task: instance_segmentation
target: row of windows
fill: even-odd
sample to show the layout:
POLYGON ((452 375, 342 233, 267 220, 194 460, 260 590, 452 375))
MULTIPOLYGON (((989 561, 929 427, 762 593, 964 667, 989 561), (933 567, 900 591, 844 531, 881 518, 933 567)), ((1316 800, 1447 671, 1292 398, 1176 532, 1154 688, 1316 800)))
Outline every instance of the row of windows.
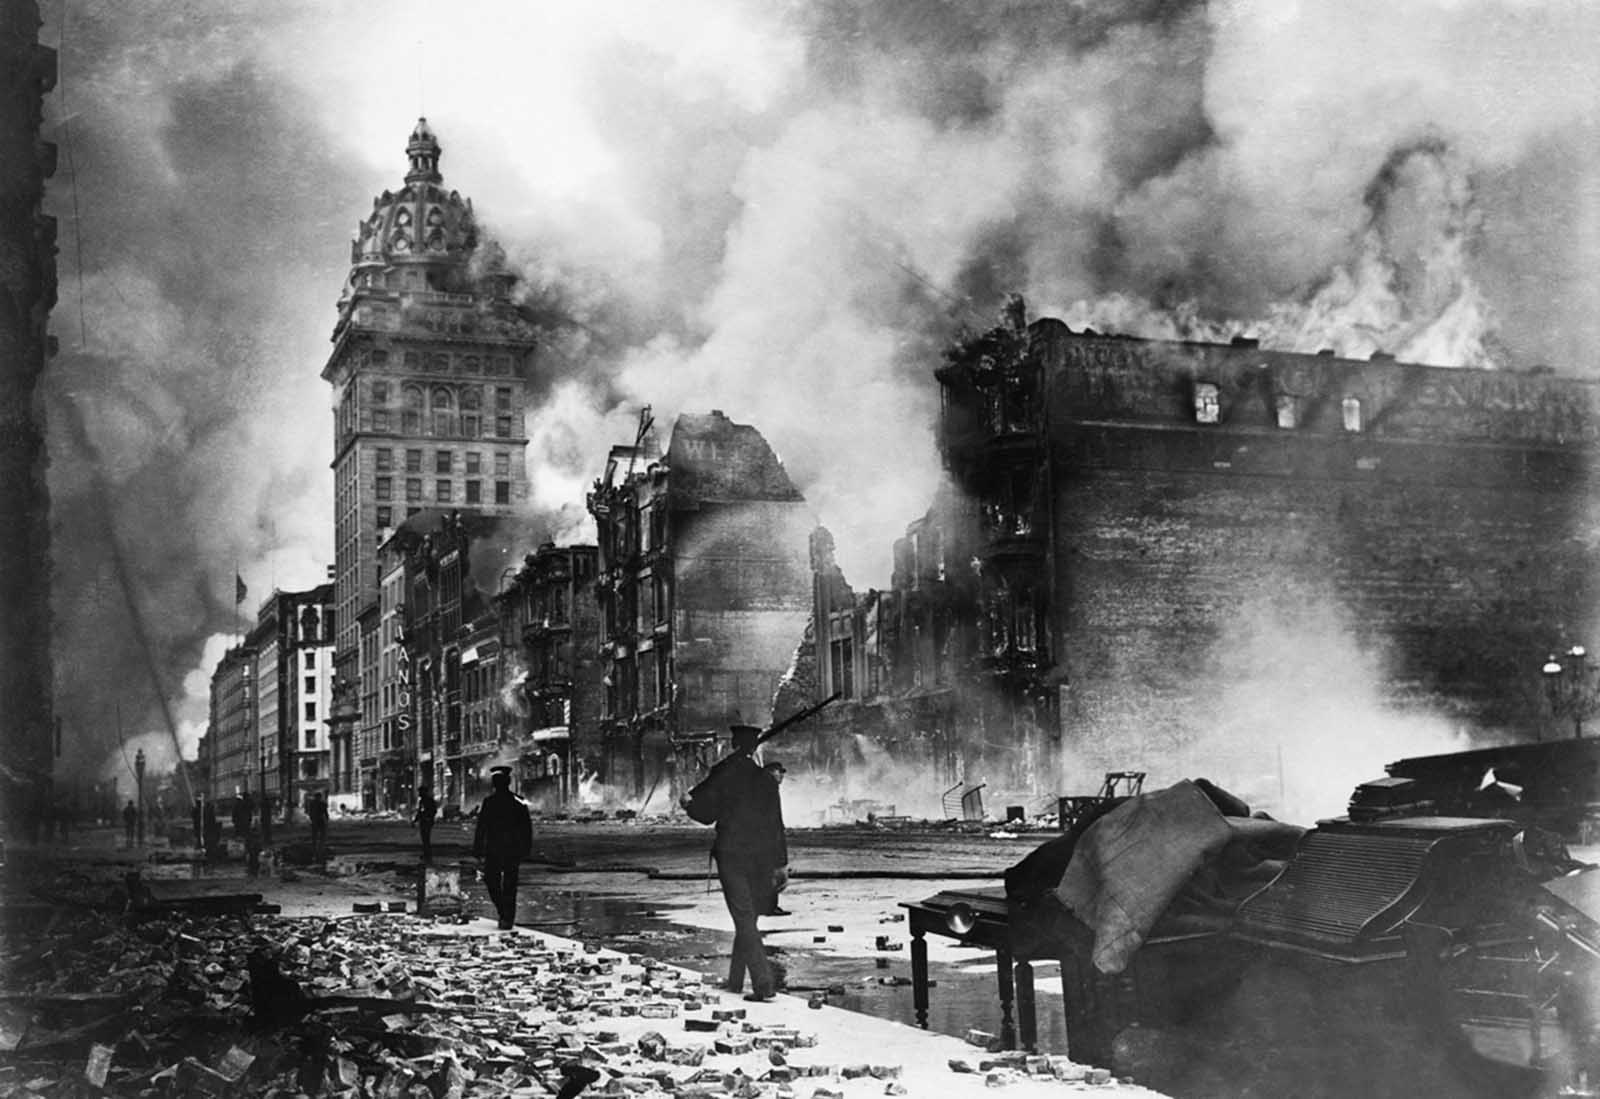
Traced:
MULTIPOLYGON (((458 452, 440 449, 433 452, 432 470, 438 474, 449 474, 454 472, 457 462, 458 452)), ((402 452, 406 473, 424 473, 425 451, 420 448, 406 448, 402 452)), ((374 450, 375 469, 380 473, 394 472, 397 454, 392 448, 381 447, 374 450)), ((484 470, 483 453, 476 451, 469 451, 460 455, 461 465, 467 475, 477 475, 484 470)), ((497 451, 492 454, 493 469, 496 476, 509 476, 511 452, 497 451)))
MULTIPOLYGON (((509 355, 452 354, 444 352, 428 352, 411 350, 404 353, 403 362, 406 369, 414 371, 425 371, 436 374, 480 374, 510 377, 513 373, 513 360, 509 355)), ((377 348, 357 358, 357 366, 386 367, 391 358, 389 350, 377 348)))
MULTIPOLYGON (((1200 382, 1195 384, 1193 400, 1196 422, 1204 424, 1216 424, 1220 422, 1220 391, 1216 383, 1200 382)), ((1301 402, 1300 398, 1285 394, 1277 396, 1275 404, 1275 414, 1277 427, 1291 430, 1299 425, 1301 402)), ((1358 397, 1348 396, 1341 401, 1342 428, 1347 432, 1358 433, 1363 430, 1362 402, 1358 397)))
MULTIPOLYGON (((439 503, 451 503, 456 501, 454 481, 446 479, 435 480, 432 498, 439 503)), ((420 478, 409 478, 404 482, 405 502, 413 504, 424 503, 424 481, 420 478)), ((375 500, 381 503, 392 502, 395 498, 392 478, 379 476, 375 484, 375 500)), ((484 504, 482 481, 472 480, 464 483, 464 494, 460 499, 469 504, 484 504)), ((507 481, 494 482, 494 504, 508 506, 511 502, 511 483, 507 481)), ((387 525, 380 521, 379 526, 387 525)))

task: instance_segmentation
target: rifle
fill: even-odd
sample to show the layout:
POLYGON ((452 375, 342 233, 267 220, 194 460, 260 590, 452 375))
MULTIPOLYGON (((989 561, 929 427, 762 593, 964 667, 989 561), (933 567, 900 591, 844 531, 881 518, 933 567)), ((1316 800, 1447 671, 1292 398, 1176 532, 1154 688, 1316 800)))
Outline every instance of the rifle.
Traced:
POLYGON ((833 695, 809 707, 803 709, 778 722, 760 734, 757 740, 757 746, 792 726, 815 715, 828 705, 842 697, 842 692, 836 691, 833 695))
MULTIPOLYGON (((711 766, 707 773, 681 801, 691 817, 701 823, 712 823, 716 818, 718 811, 715 798, 703 795, 712 777, 730 762, 749 753, 735 750, 711 766)), ((842 696, 842 692, 836 692, 824 700, 793 714, 762 732, 756 740, 757 746, 801 721, 808 719, 842 696)))

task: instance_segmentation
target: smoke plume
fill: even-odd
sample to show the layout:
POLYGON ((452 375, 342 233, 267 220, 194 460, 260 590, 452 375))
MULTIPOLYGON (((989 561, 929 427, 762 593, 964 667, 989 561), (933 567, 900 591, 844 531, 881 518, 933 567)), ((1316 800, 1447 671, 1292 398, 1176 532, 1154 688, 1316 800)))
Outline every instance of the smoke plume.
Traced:
POLYGON ((530 416, 531 525, 567 540, 590 530, 580 496, 648 403, 664 428, 676 413, 716 408, 763 431, 838 544, 841 564, 857 584, 883 583, 892 539, 925 508, 938 478, 931 365, 957 327, 988 326, 1007 292, 1022 291, 1034 313, 1138 335, 1257 333, 1268 345, 1389 352, 1430 362, 1587 371, 1600 337, 1600 274, 1594 267, 1600 9, 1572 3, 1483 0, 1286 6, 1273 0, 1026 3, 698 0, 667 6, 608 0, 587 6, 400 2, 377 9, 252 0, 233 4, 47 6, 44 40, 61 46, 61 80, 44 135, 65 153, 48 201, 61 223, 59 354, 49 372, 58 693, 70 768, 111 758, 116 708, 132 736, 160 730, 163 696, 192 731, 206 716, 183 677, 215 660, 213 636, 238 635, 270 590, 314 587, 332 556, 331 418, 321 370, 356 218, 404 173, 403 139, 423 112, 442 137, 446 185, 462 190, 522 276, 526 307, 551 325, 535 382, 543 404, 530 416), (120 607, 102 519, 121 542, 150 630, 154 683, 120 607), (71 405, 97 441, 93 458, 60 430, 71 405), (242 607, 232 601, 235 570, 251 590, 242 607))

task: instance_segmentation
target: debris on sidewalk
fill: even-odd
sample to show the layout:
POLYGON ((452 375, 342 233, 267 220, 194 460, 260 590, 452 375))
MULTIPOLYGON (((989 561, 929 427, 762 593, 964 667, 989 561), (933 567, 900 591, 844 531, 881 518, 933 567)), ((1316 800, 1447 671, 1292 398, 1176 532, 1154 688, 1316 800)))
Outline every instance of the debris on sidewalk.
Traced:
MULTIPOLYGON (((184 906, 55 905, 49 918, 10 926, 0 944, 0 1094, 66 1096, 339 1096, 345 1099, 532 1099, 587 1096, 688 1099, 732 1095, 755 1099, 902 1094, 916 1063, 897 1064, 894 1053, 833 1039, 823 1044, 795 1015, 750 1008, 703 976, 649 957, 523 930, 506 933, 470 926, 457 910, 430 918, 418 904, 355 915, 289 918, 260 912, 200 913, 184 906)), ((967 1072, 1082 1086, 1088 1080, 1010 1060, 977 1059, 967 1072)), ((809 1006, 822 1011, 827 997, 818 989, 809 1006)), ((829 1017, 804 1014, 826 1031, 829 1017)))

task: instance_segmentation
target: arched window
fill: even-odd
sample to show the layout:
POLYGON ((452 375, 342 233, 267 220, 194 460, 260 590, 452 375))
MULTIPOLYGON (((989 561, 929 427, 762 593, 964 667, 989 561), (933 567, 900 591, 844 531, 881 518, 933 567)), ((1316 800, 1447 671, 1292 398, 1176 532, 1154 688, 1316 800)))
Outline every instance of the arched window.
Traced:
POLYGON ((470 438, 480 437, 482 431, 481 409, 482 403, 482 392, 479 387, 470 385, 462 388, 460 395, 462 434, 470 438))

